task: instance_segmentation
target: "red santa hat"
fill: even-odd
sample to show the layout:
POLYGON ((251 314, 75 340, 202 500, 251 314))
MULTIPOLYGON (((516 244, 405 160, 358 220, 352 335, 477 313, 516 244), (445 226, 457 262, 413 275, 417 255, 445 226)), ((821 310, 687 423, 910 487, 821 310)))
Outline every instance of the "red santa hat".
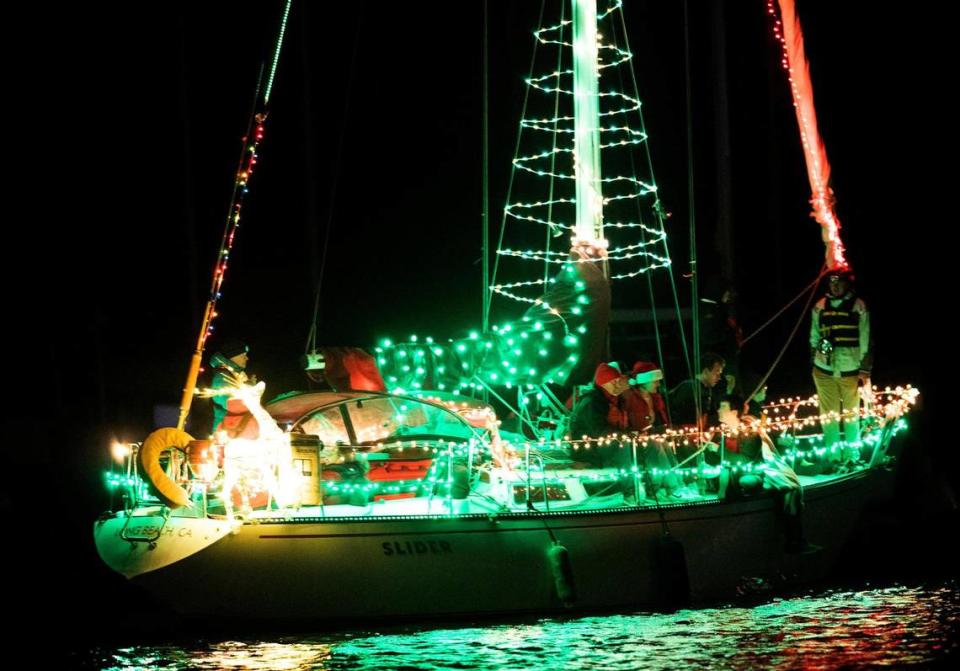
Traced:
POLYGON ((643 384, 663 379, 663 374, 661 369, 654 363, 643 361, 637 361, 632 368, 632 378, 639 384, 643 384))
POLYGON ((606 393, 610 394, 610 390, 605 386, 619 378, 624 377, 622 373, 611 365, 606 363, 600 363, 595 372, 594 383, 603 389, 606 393))

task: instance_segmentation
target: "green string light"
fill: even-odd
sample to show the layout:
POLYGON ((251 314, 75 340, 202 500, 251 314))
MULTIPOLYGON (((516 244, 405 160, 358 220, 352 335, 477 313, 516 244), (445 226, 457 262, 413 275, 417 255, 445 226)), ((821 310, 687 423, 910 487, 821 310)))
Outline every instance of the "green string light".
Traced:
MULTIPOLYGON (((597 175, 598 191, 602 184, 603 226, 610 280, 623 280, 671 265, 662 223, 663 211, 652 176, 626 174, 623 166, 632 165, 631 153, 647 146, 648 137, 640 118, 641 101, 635 95, 619 90, 619 80, 632 81, 632 77, 619 77, 622 68, 630 68, 634 55, 603 34, 614 34, 617 27, 611 17, 622 8, 622 1, 615 0, 597 14, 597 50, 600 88, 596 90, 599 123, 593 132, 598 132, 603 168, 597 175), (610 211, 609 206, 618 204, 622 211, 610 211), (643 221, 649 215, 654 225, 643 221)), ((549 72, 532 75, 524 81, 531 91, 543 96, 552 113, 530 111, 520 121, 522 137, 536 148, 520 151, 512 162, 517 173, 530 176, 533 181, 522 189, 527 195, 543 188, 546 196, 532 200, 513 200, 504 207, 505 221, 545 228, 549 236, 575 235, 577 209, 574 138, 578 131, 574 113, 574 68, 554 66, 549 72)), ((515 259, 522 262, 510 271, 504 264, 504 272, 513 275, 506 281, 494 281, 489 288, 494 294, 535 307, 550 281, 543 276, 542 264, 569 264, 568 251, 514 248, 504 244, 497 252, 502 260, 515 259), (523 277, 535 272, 536 278, 523 277)), ((569 29, 573 21, 565 20, 533 33, 539 44, 572 53, 574 46, 569 29)))

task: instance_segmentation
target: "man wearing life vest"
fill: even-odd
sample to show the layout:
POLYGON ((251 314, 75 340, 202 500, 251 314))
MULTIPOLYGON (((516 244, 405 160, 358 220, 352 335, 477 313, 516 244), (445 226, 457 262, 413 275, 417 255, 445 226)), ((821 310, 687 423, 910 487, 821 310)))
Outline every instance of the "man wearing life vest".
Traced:
POLYGON ((853 274, 848 267, 835 269, 828 274, 828 286, 826 295, 818 300, 811 312, 810 346, 813 357, 813 376, 819 399, 820 415, 834 415, 822 420, 824 445, 827 449, 828 471, 833 470, 841 461, 859 461, 860 434, 859 423, 860 402, 858 383, 869 385, 872 360, 870 341, 869 314, 864 301, 855 295, 853 274), (846 450, 840 450, 839 422, 837 417, 842 418, 846 450))
MULTIPOLYGON (((249 347, 238 340, 225 341, 217 353, 211 356, 210 363, 214 370, 211 388, 216 389, 235 386, 249 381, 246 371, 249 358, 249 347)), ((250 422, 251 418, 242 400, 230 398, 228 394, 212 395, 214 408, 213 431, 227 431, 231 438, 238 437, 250 422)))

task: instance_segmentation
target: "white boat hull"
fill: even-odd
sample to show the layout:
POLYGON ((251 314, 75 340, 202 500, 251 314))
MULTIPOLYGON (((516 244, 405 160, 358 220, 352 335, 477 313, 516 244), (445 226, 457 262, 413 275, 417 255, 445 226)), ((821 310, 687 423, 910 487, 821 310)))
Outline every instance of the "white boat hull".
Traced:
MULTIPOLYGON (((181 614, 196 616, 330 621, 560 611, 568 609, 561 601, 548 553, 554 538, 568 551, 575 595, 570 608, 601 609, 662 604, 665 587, 684 573, 678 556, 663 552, 661 512, 651 508, 602 511, 425 518, 323 519, 242 523, 176 561, 153 561, 151 553, 164 553, 167 559, 185 552, 184 538, 218 535, 226 522, 189 518, 171 519, 175 532, 157 537, 153 551, 146 544, 121 540, 116 530, 123 517, 98 523, 95 533, 98 548, 105 559, 129 553, 120 571, 181 614)), ((884 473, 863 472, 807 488, 804 519, 807 538, 824 549, 808 556, 783 553, 783 534, 772 497, 661 508, 670 536, 683 546, 690 598, 696 602, 734 597, 746 587, 783 578, 801 583, 822 578, 834 563, 866 502, 876 494, 884 473)))

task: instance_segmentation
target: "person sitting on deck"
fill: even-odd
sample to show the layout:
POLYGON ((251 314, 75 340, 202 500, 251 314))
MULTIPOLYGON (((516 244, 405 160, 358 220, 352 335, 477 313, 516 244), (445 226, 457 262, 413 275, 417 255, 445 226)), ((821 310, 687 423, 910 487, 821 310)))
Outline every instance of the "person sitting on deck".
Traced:
MULTIPOLYGON (((669 392, 669 399, 672 419, 675 426, 693 426, 702 431, 719 423, 718 411, 725 392, 720 383, 723 378, 725 359, 714 353, 707 352, 702 355, 699 374, 694 378, 686 380, 669 392), (699 413, 697 407, 699 392, 699 413)), ((707 443, 702 447, 699 440, 691 444, 678 444, 677 455, 681 466, 688 467, 688 462, 696 456, 698 465, 702 463, 703 448, 716 449, 714 445, 707 443)), ((697 483, 700 493, 704 492, 704 484, 701 478, 697 483)))
POLYGON ((656 365, 650 362, 642 361, 636 361, 631 370, 631 386, 626 397, 626 402, 629 425, 631 429, 639 431, 650 431, 654 433, 661 433, 670 424, 664 399, 659 389, 663 376, 662 370, 656 365))
MULTIPOLYGON (((628 418, 628 425, 631 430, 656 434, 663 433, 670 423, 664 398, 658 391, 663 377, 662 369, 650 362, 636 361, 631 370, 631 388, 623 394, 628 418)), ((643 450, 643 461, 647 471, 647 483, 651 492, 656 492, 663 487, 665 496, 671 496, 682 486, 678 477, 669 471, 677 465, 677 461, 673 445, 662 441, 656 441, 646 444, 643 450)))
POLYGON ((725 390, 717 385, 722 380, 725 362, 721 356, 708 352, 701 356, 700 373, 694 378, 686 380, 670 391, 669 395, 672 418, 675 425, 694 425, 703 429, 718 424, 718 409, 725 390), (697 411, 697 384, 699 388, 700 412, 697 411))
POLYGON ((724 473, 731 483, 730 495, 739 496, 761 487, 775 491, 782 507, 780 511, 786 540, 785 552, 807 554, 818 551, 820 547, 807 542, 803 532, 801 517, 804 505, 802 485, 797 474, 780 453, 764 427, 762 421, 751 415, 740 416, 738 411, 724 404, 720 413, 721 423, 730 430, 745 430, 749 434, 738 439, 736 451, 725 451, 723 461, 724 473), (737 474, 731 479, 729 473, 731 469, 737 474))
MULTIPOLYGON (((625 432, 630 428, 624 395, 630 388, 629 378, 607 363, 600 363, 595 372, 593 386, 579 400, 574 407, 571 416, 569 433, 573 440, 604 438, 612 434, 625 432)), ((628 473, 632 466, 632 451, 618 441, 611 441, 601 445, 587 443, 581 448, 579 458, 594 467, 612 467, 628 473)), ((630 478, 620 478, 619 488, 628 502, 636 502, 634 485, 630 478)))

